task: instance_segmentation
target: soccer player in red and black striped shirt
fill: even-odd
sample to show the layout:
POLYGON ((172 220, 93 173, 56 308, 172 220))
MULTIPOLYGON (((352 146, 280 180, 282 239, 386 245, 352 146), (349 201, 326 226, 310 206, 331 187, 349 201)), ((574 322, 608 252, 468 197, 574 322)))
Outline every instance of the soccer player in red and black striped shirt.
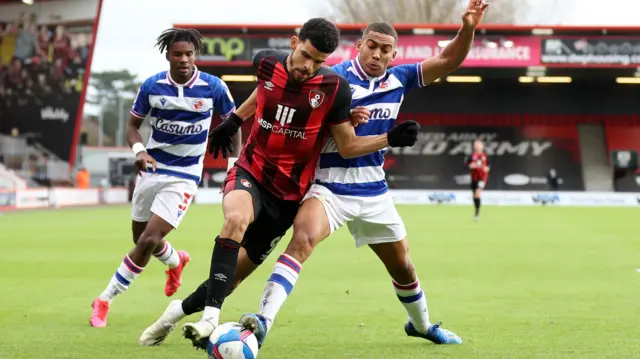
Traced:
POLYGON ((473 142, 474 149, 473 153, 465 157, 464 164, 469 169, 471 177, 471 189, 473 193, 473 198, 475 210, 474 220, 478 220, 481 203, 481 194, 486 185, 490 169, 489 159, 484 150, 484 146, 481 140, 478 139, 473 142))
MULTIPOLYGON (((338 45, 340 34, 336 26, 324 19, 316 18, 308 21, 291 41, 292 54, 269 50, 262 51, 254 57, 254 66, 258 74, 256 121, 242 153, 227 176, 224 192, 223 207, 225 217, 223 227, 215 242, 209 278, 197 291, 206 291, 205 307, 202 320, 196 323, 186 323, 183 329, 184 335, 200 348, 218 324, 220 309, 233 284, 238 261, 247 264, 247 259, 257 266, 262 262, 293 223, 304 195, 311 184, 319 156, 327 136, 331 134, 342 157, 347 158, 357 157, 389 147, 411 146, 416 142, 419 126, 416 122, 408 121, 398 124, 386 134, 374 136, 357 136, 350 120, 351 91, 348 81, 322 65, 338 45)), ((231 148, 232 137, 244 121, 236 113, 212 131, 210 145, 215 158, 221 150, 224 157, 231 148)))

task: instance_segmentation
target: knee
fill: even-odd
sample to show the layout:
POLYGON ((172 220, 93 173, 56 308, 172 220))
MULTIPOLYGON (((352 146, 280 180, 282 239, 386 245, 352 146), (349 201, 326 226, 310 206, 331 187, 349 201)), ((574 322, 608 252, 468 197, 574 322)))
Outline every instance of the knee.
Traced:
POLYGON ((246 231, 249 224, 249 217, 245 216, 240 213, 230 213, 225 216, 223 227, 225 231, 230 232, 236 232, 243 233, 246 231))
POLYGON ((407 253, 403 256, 401 256, 397 257, 392 266, 392 269, 397 272, 407 274, 412 274, 415 272, 415 268, 411 261, 407 253))

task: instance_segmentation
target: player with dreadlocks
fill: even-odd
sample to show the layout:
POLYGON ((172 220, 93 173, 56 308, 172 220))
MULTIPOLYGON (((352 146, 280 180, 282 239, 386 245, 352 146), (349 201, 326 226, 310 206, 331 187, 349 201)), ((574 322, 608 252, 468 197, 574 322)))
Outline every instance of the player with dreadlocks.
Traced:
MULTIPOLYGON (((181 283, 181 274, 190 259, 186 251, 177 251, 164 238, 169 232, 178 227, 194 196, 200 183, 208 135, 214 109, 224 120, 235 114, 234 101, 225 83, 217 77, 199 71, 194 64, 195 56, 203 47, 201 34, 194 29, 168 29, 158 37, 156 45, 169 62, 169 71, 163 71, 147 79, 141 86, 130 112, 130 119, 126 132, 127 140, 136 157, 135 162, 139 175, 132 199, 132 229, 135 246, 124 258, 106 288, 92 304, 93 312, 89 323, 95 327, 105 327, 110 304, 116 296, 126 291, 135 278, 143 271, 152 255, 168 267, 165 295, 172 296, 178 289, 181 283), (152 133, 145 146, 138 128, 147 117, 150 122, 152 133)), ((223 151, 235 151, 237 156, 241 146, 228 145, 223 151)), ((239 134, 234 142, 238 144, 239 134)))

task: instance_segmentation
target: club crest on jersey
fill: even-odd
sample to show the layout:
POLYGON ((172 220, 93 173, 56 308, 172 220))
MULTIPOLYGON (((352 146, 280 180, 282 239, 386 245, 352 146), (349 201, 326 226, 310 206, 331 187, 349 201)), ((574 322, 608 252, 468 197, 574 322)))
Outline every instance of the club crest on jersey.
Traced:
POLYGON ((193 105, 193 109, 197 111, 200 111, 204 106, 204 102, 202 100, 198 99, 199 100, 194 101, 193 105))
POLYGON ((315 109, 319 107, 322 103, 325 97, 325 93, 321 91, 317 90, 311 90, 309 94, 309 101, 312 108, 315 109))
POLYGON ((241 183, 244 187, 249 188, 253 187, 252 186, 252 185, 249 181, 245 179, 241 179, 241 183))

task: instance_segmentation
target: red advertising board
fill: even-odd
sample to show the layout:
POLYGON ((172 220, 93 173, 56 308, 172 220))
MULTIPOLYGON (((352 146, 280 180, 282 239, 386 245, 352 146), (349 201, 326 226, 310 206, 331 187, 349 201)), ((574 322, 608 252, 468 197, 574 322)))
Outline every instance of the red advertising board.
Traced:
MULTIPOLYGON (((505 38, 494 39, 488 38, 477 38, 470 53, 462 66, 469 67, 519 67, 538 66, 540 57, 540 39, 532 36, 517 36, 505 38)), ((394 64, 408 64, 418 62, 439 54, 452 38, 445 36, 433 36, 407 35, 399 37, 397 55, 394 64)), ((356 46, 357 36, 348 38, 343 38, 338 49, 329 57, 327 64, 332 65, 355 58, 357 54, 356 46)))

